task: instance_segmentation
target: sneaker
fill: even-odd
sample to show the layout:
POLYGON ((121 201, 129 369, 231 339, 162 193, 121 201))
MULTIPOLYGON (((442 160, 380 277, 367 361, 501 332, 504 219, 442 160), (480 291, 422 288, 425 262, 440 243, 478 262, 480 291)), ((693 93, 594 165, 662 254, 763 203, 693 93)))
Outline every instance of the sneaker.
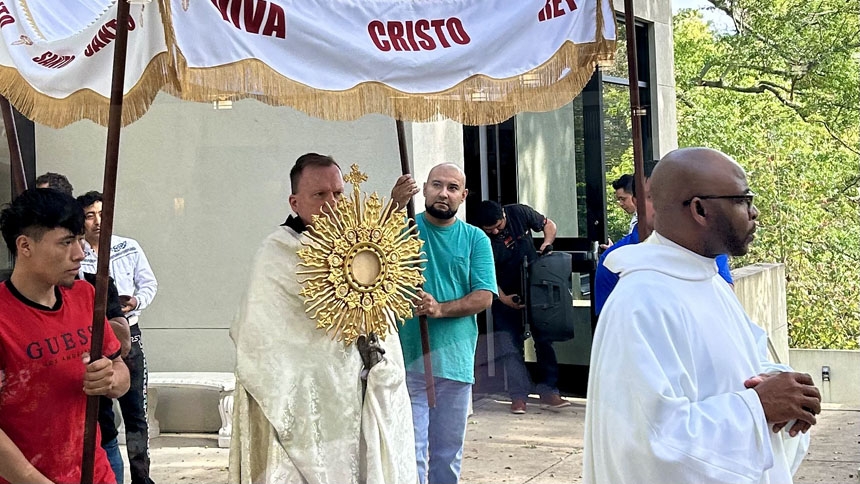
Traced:
POLYGON ((511 413, 520 415, 526 413, 526 401, 519 399, 514 399, 511 405, 511 413))
POLYGON ((541 404, 552 409, 559 409, 570 406, 571 403, 561 398, 558 394, 552 393, 553 394, 543 395, 540 397, 541 404))

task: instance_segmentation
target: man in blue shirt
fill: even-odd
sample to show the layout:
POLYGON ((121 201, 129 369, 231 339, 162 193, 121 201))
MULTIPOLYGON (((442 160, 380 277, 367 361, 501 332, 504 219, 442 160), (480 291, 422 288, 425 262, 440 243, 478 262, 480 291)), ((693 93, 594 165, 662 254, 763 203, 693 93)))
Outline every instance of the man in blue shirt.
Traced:
MULTIPOLYGON (((594 302, 595 315, 599 315, 610 294, 618 282, 619 275, 610 271, 604 264, 606 257, 613 251, 626 245, 640 243, 638 222, 634 226, 632 232, 616 242, 601 255, 595 275, 594 291, 595 295, 594 302)), ((653 210, 651 198, 649 178, 645 179, 645 210, 648 215, 646 231, 649 235, 653 230, 653 210)), ((733 284, 727 255, 723 254, 715 258, 719 273, 728 284, 733 284)), ((646 168, 646 176, 650 177, 650 167, 653 171, 653 164, 646 168)), ((636 186, 635 181, 632 185, 632 191, 634 198, 636 195, 636 186)))
POLYGON ((471 389, 474 379, 474 363, 478 334, 476 314, 489 308, 496 290, 496 280, 490 241, 481 230, 456 218, 456 213, 468 194, 463 171, 455 164, 440 164, 431 169, 423 189, 426 211, 415 217, 427 261, 424 273, 425 283, 416 300, 416 316, 406 322, 399 332, 407 375, 407 384, 412 406, 416 456, 420 483, 456 483, 459 479, 471 389), (418 317, 427 316, 436 401, 436 408, 428 408, 418 317))

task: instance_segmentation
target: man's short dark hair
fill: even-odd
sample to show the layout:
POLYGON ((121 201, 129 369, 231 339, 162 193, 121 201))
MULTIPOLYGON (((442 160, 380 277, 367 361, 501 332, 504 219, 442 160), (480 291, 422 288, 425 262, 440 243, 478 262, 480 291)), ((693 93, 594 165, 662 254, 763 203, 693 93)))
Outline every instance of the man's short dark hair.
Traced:
POLYGON ((290 172, 291 190, 293 194, 297 193, 299 182, 301 175, 305 168, 310 167, 324 167, 335 166, 339 169, 341 168, 331 156, 316 154, 318 153, 306 153, 298 158, 290 172))
MULTIPOLYGON (((650 178, 656 165, 659 160, 651 160, 649 161, 645 161, 643 166, 644 170, 644 175, 646 180, 650 178)), ((636 197, 636 189, 635 176, 631 184, 631 193, 633 197, 636 197)))
POLYGON ((43 184, 47 184, 47 188, 51 188, 57 190, 70 196, 73 196, 73 187, 66 176, 56 173, 48 172, 36 178, 35 183, 36 187, 43 184))
POLYGON ((612 182, 612 186, 615 191, 620 189, 628 193, 633 193, 633 182, 634 178, 633 175, 627 174, 622 174, 619 178, 612 182))
POLYGON ((502 219, 504 214, 502 206, 498 203, 492 200, 485 200, 481 202, 478 210, 477 219, 478 224, 481 228, 494 226, 498 221, 502 219))
POLYGON ((19 236, 25 235, 39 241, 46 232, 58 228, 67 228, 72 234, 79 235, 84 232, 84 216, 81 207, 71 196, 51 188, 37 189, 33 188, 26 191, 17 197, 0 212, 0 229, 8 249, 13 255, 17 255, 16 241, 19 236))
POLYGON ((101 192, 95 191, 90 191, 82 195, 77 197, 77 201, 81 208, 83 210, 97 202, 103 202, 103 196, 101 192))

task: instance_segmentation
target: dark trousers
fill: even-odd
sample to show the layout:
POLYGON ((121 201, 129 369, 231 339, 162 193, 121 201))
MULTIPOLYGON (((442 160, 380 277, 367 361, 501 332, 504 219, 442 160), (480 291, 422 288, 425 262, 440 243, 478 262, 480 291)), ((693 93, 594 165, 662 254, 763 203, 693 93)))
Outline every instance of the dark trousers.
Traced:
POLYGON ((124 360, 129 370, 130 376, 130 387, 127 393, 118 399, 125 427, 128 460, 132 484, 153 484, 149 476, 150 470, 149 443, 146 403, 147 369, 140 329, 137 324, 130 327, 131 337, 131 349, 128 355, 124 360))
MULTIPOLYGON (((524 360, 524 343, 522 311, 511 308, 496 299, 492 306, 494 333, 497 344, 498 361, 504 366, 507 377, 508 391, 512 399, 520 399, 525 400, 531 391, 531 381, 524 360)), ((559 373, 557 359, 551 342, 542 340, 539 334, 532 333, 535 348, 537 364, 537 371, 535 376, 536 392, 542 395, 558 394, 557 384, 559 373)))
POLYGON ((98 423, 101 434, 101 446, 106 452, 110 463, 118 484, 123 484, 123 472, 124 466, 117 438, 118 434, 115 421, 115 415, 113 409, 113 400, 109 398, 102 396, 99 403, 98 423))

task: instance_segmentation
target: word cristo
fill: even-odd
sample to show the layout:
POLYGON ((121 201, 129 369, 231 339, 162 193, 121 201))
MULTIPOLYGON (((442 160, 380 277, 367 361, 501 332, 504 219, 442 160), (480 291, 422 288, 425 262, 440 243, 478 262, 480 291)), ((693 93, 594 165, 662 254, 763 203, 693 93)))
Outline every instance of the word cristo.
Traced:
POLYGON ((386 52, 391 50, 404 51, 435 50, 439 44, 444 48, 452 47, 451 41, 456 44, 463 45, 469 44, 471 40, 460 19, 456 17, 445 19, 426 19, 399 21, 388 21, 384 23, 379 20, 373 20, 368 25, 368 32, 372 41, 379 50, 386 52))

